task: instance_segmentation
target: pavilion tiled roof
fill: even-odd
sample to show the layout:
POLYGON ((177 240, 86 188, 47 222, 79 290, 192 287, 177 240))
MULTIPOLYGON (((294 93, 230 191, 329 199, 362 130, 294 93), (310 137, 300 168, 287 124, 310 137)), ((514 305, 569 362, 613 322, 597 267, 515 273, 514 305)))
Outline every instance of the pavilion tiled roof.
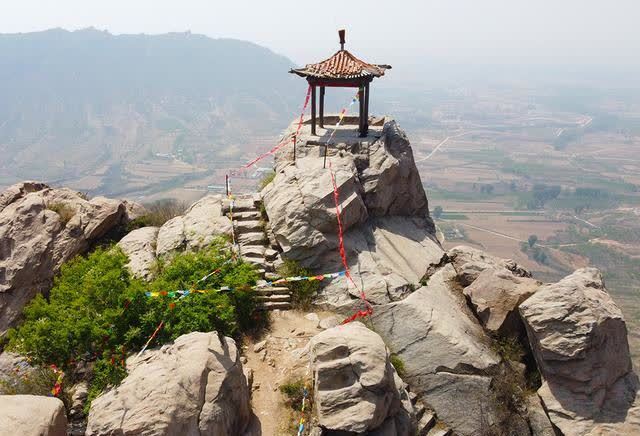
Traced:
POLYGON ((318 63, 306 65, 304 68, 292 69, 289 71, 302 77, 308 77, 324 79, 349 79, 373 77, 379 77, 384 75, 386 69, 390 69, 392 66, 386 65, 369 64, 359 59, 346 50, 340 50, 329 58, 318 63))

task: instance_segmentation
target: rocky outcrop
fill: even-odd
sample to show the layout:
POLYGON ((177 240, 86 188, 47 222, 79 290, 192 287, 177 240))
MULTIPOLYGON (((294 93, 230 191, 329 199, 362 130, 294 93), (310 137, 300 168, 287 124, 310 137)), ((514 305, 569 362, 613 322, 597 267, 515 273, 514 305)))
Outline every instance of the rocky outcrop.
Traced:
POLYGON ((447 256, 452 262, 457 272, 463 286, 467 286, 477 279, 480 273, 488 269, 505 269, 510 271, 513 275, 521 277, 531 277, 531 273, 520 266, 514 261, 510 259, 502 259, 491 255, 481 250, 466 246, 457 246, 447 252, 447 256))
POLYGON ((524 334, 524 329, 517 309, 521 303, 534 294, 540 285, 540 282, 530 278, 516 276, 510 271, 502 268, 498 269, 491 268, 484 271, 468 286, 464 290, 464 294, 469 300, 483 326, 489 331, 503 335, 519 335, 524 334))
POLYGON ((166 222, 160 229, 158 233, 156 247, 156 256, 160 257, 178 250, 195 250, 203 248, 210 244, 217 236, 231 233, 231 221, 223 214, 222 195, 208 195, 190 206, 185 213, 166 222))
POLYGON ((406 378, 413 392, 437 413, 438 417, 460 435, 482 434, 482 422, 494 423, 496 414, 490 401, 491 373, 501 360, 488 346, 489 340, 467 306, 463 296, 453 288, 456 275, 453 266, 447 265, 438 270, 429 280, 426 286, 422 287, 400 302, 375 307, 372 319, 375 330, 382 336, 391 349, 404 363, 406 378))
POLYGON ((100 197, 88 199, 69 189, 53 189, 41 183, 26 182, 11 187, 0 195, 0 334, 17 320, 23 307, 38 293, 47 291, 50 287, 52 279, 62 264, 76 255, 85 252, 90 246, 116 227, 122 225, 128 220, 127 207, 124 202, 100 197))
POLYGON ((159 228, 157 227, 145 227, 131 231, 117 244, 127 256, 129 260, 128 267, 135 277, 141 278, 145 280, 151 279, 153 275, 153 268, 156 262, 156 244, 159 228))
POLYGON ((354 322, 328 329, 312 338, 309 345, 311 362, 315 388, 314 400, 319 426, 328 434, 335 432, 347 432, 358 434, 372 434, 394 436, 409 436, 415 433, 415 417, 412 404, 401 380, 390 361, 389 351, 380 336, 368 329, 361 322, 354 322))
MULTIPOLYGON (((306 134, 299 135, 295 162, 290 149, 283 149, 276 157, 276 177, 262 192, 264 203, 273 233, 285 256, 298 261, 303 265, 319 272, 337 271, 343 269, 338 252, 338 236, 332 174, 338 188, 347 259, 352 269, 357 272, 371 302, 375 304, 384 304, 402 299, 413 291, 432 266, 442 263, 444 253, 435 237, 434 225, 428 214, 428 204, 406 135, 393 120, 387 120, 383 127, 365 139, 344 136, 336 139, 330 148, 327 168, 323 168, 323 159, 318 156, 318 146, 314 139, 306 134)), ((334 311, 352 305, 355 291, 336 281, 325 287, 319 296, 318 303, 334 311)))
POLYGON ((166 345, 159 349, 148 351, 139 359, 131 356, 127 361, 128 375, 118 387, 106 392, 92 402, 88 420, 86 435, 157 434, 169 436, 196 435, 242 435, 251 418, 250 393, 235 342, 229 338, 220 338, 216 332, 206 333, 194 332, 180 337, 172 344, 166 345))
POLYGON ((67 436, 67 421, 63 402, 57 398, 29 395, 0 395, 0 436, 11 436, 15 435, 28 436, 67 436))
POLYGON ((606 428, 618 434, 640 434, 639 402, 636 398, 638 389, 637 377, 632 373, 626 326, 621 312, 606 291, 600 272, 593 268, 583 268, 566 277, 558 283, 542 286, 535 294, 520 305, 520 310, 539 369, 545 381, 538 392, 553 423, 566 435, 601 434, 606 428))

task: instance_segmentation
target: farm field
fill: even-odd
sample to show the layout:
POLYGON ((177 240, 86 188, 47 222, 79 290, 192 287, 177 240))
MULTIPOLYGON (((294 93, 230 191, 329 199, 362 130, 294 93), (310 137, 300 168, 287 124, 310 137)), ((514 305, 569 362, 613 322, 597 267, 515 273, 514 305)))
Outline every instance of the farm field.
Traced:
POLYGON ((444 245, 447 249, 462 244, 478 247, 498 256, 513 259, 527 268, 541 281, 555 281, 578 268, 591 265, 601 269, 609 291, 626 316, 635 366, 640 366, 640 102, 639 96, 610 95, 605 89, 590 96, 587 104, 575 104, 573 110, 566 110, 566 100, 560 104, 551 97, 539 100, 546 103, 532 103, 531 90, 520 93, 511 89, 507 91, 466 96, 462 99, 455 96, 432 103, 433 110, 422 127, 417 123, 408 128, 416 159, 436 222, 446 238, 444 245), (533 234, 536 241, 531 245, 528 240, 533 234))

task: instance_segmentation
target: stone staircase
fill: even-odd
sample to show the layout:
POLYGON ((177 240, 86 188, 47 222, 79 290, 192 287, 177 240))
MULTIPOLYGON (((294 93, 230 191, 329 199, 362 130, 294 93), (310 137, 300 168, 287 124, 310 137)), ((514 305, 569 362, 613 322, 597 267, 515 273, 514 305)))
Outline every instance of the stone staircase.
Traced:
MULTIPOLYGON (((223 212, 232 219, 235 238, 240 257, 245 261, 254 265, 263 279, 270 280, 277 278, 275 271, 279 256, 278 252, 270 241, 267 233, 266 224, 260 210, 263 201, 257 193, 253 195, 243 195, 236 197, 233 201, 233 210, 231 210, 231 200, 223 200, 223 212)), ((291 293, 287 287, 267 287, 263 280, 258 282, 256 292, 264 310, 287 310, 291 308, 291 293), (262 283, 265 287, 259 287, 262 283)))
POLYGON ((447 426, 437 421, 435 413, 429 409, 420 401, 418 399, 415 393, 409 391, 409 397, 416 413, 417 426, 416 433, 417 436, 449 436, 453 433, 447 426))

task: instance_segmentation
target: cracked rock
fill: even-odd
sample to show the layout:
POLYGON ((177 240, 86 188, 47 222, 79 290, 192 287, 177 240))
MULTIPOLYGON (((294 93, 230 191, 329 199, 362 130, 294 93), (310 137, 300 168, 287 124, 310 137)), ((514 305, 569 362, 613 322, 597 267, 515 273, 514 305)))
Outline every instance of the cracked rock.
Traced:
POLYGON ((361 322, 354 322, 326 330, 310 340, 311 363, 315 385, 314 397, 320 426, 330 431, 374 434, 404 436, 413 435, 415 430, 415 416, 411 402, 401 380, 390 361, 390 354, 380 336, 368 329, 361 322))
POLYGON ((235 342, 229 338, 220 338, 216 332, 205 333, 196 332, 178 337, 175 342, 166 347, 165 353, 155 350, 146 351, 143 359, 136 360, 135 355, 127 360, 128 375, 119 386, 104 393, 93 401, 89 414, 86 435, 148 434, 174 436, 183 435, 228 435, 243 434, 251 417, 250 392, 235 342))

